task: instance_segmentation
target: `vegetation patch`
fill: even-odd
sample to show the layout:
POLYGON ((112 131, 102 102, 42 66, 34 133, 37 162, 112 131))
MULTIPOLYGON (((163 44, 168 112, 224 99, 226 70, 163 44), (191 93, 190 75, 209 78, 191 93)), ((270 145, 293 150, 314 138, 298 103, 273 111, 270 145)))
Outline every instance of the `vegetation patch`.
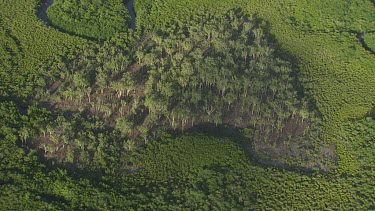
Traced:
POLYGON ((363 38, 364 42, 369 49, 371 49, 371 51, 375 53, 375 33, 367 33, 363 35, 363 38))
POLYGON ((282 5, 284 9, 281 11, 285 17, 288 17, 288 22, 300 29, 312 32, 355 32, 367 31, 373 29, 375 23, 365 24, 365 20, 375 19, 373 9, 369 3, 369 1, 357 0, 329 1, 320 0, 314 1, 301 1, 297 3, 290 0, 285 0, 282 5))
MULTIPOLYGON (((161 129, 182 131, 203 123, 223 124, 241 128, 253 128, 251 147, 264 158, 299 165, 322 168, 320 160, 308 155, 318 148, 313 146, 320 141, 321 131, 317 130, 319 119, 305 99, 297 95, 298 82, 293 74, 298 72, 290 63, 277 57, 274 52, 275 43, 269 42, 262 22, 245 14, 239 9, 232 9, 221 15, 210 13, 202 14, 187 22, 168 29, 147 33, 137 40, 131 37, 119 37, 108 40, 99 48, 95 47, 79 52, 68 62, 60 60, 55 68, 47 67, 46 72, 56 72, 52 77, 45 77, 46 85, 38 96, 43 101, 52 102, 54 108, 97 116, 111 128, 118 132, 126 140, 140 139, 147 143, 151 134, 155 134, 161 129), (125 41, 129 46, 124 46, 125 41)), ((63 147, 63 139, 58 137, 56 141, 63 147)))
POLYGON ((255 151, 264 153, 267 158, 280 159, 288 157, 299 157, 302 150, 313 143, 312 139, 318 139, 319 133, 314 130, 314 123, 318 121, 317 116, 308 105, 306 99, 298 98, 293 75, 297 73, 288 62, 276 57, 274 51, 275 44, 268 41, 268 37, 263 30, 265 26, 258 20, 246 15, 239 9, 232 9, 221 15, 207 14, 199 16, 187 23, 173 27, 168 30, 149 35, 136 52, 138 64, 148 71, 148 78, 145 89, 145 105, 148 109, 149 113, 143 124, 147 126, 159 121, 166 123, 170 128, 183 130, 201 123, 225 124, 243 128, 248 127, 254 128, 254 143, 255 151))
POLYGON ((345 125, 345 131, 343 135, 343 139, 345 140, 346 147, 350 148, 354 153, 354 157, 356 161, 359 165, 361 169, 371 171, 375 171, 375 154, 373 153, 375 149, 375 120, 370 116, 365 118, 354 121, 345 125))
POLYGON ((47 9, 47 16, 52 25, 67 32, 81 36, 99 39, 105 39, 111 37, 120 32, 126 32, 129 30, 131 18, 122 0, 111 0, 107 1, 95 0, 86 0, 82 1, 76 0, 54 0, 53 4, 47 9))
POLYGON ((122 1, 57 1, 49 8, 56 27, 49 27, 37 13, 41 0, 3 0, 0 10, 0 210, 7 210, 231 210, 374 210, 375 188, 374 161, 374 112, 369 112, 375 105, 375 56, 362 46, 372 45, 372 38, 366 38, 374 29, 374 4, 369 0, 296 1, 292 0, 266 1, 240 0, 227 1, 199 0, 149 0, 135 1, 137 32, 127 34, 129 18, 122 1), (195 132, 208 130, 207 125, 214 126, 209 134, 195 132))

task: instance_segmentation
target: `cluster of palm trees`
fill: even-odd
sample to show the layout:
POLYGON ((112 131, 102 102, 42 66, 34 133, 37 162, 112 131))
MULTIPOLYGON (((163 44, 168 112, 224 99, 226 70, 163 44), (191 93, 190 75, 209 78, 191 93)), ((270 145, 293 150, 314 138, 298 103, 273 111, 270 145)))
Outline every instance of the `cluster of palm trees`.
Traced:
POLYGON ((211 122, 217 124, 225 124, 251 126, 259 129, 268 135, 276 131, 282 132, 285 122, 291 119, 298 119, 303 123, 311 115, 305 102, 297 98, 296 89, 293 85, 292 66, 287 62, 275 57, 272 47, 262 29, 262 24, 240 13, 229 12, 224 16, 213 18, 202 19, 187 26, 176 27, 172 30, 159 31, 146 38, 141 48, 148 53, 137 53, 136 57, 139 65, 148 70, 148 78, 145 91, 145 104, 149 110, 150 114, 159 117, 164 117, 171 127, 183 129, 203 122, 211 122), (150 60, 145 58, 155 58, 150 60))

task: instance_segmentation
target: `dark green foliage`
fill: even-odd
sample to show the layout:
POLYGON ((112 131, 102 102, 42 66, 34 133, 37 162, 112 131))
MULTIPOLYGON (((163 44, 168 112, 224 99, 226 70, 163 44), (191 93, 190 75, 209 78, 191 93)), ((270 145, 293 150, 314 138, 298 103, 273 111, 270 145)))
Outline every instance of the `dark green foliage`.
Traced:
POLYGON ((109 0, 104 1, 98 0, 87 0, 83 1, 73 0, 55 0, 52 6, 48 8, 47 12, 48 18, 52 25, 70 33, 87 37, 99 39, 105 39, 111 37, 120 32, 126 32, 129 30, 130 22, 130 17, 122 1, 120 0, 109 0))
POLYGON ((375 120, 371 117, 367 117, 356 121, 354 121, 343 126, 345 130, 343 134, 343 138, 347 147, 354 152, 354 157, 360 168, 369 172, 374 171, 375 169, 375 120))
POLYGON ((374 58, 355 37, 363 33, 364 43, 371 48, 374 25, 374 4, 367 0, 300 1, 282 0, 276 2, 245 0, 223 1, 201 0, 135 0, 137 32, 133 33, 128 31, 130 18, 122 1, 55 1, 48 14, 53 27, 38 18, 40 0, 3 0, 0 7, 0 210, 281 210, 375 210, 374 143, 374 119, 364 117, 375 105, 374 58), (205 122, 230 124, 244 129, 243 138, 223 138, 221 133, 163 136, 160 129, 187 129, 193 125, 205 122), (316 124, 313 109, 318 110, 323 120, 322 124, 316 124), (90 41, 81 37, 95 38, 90 41), (255 100, 259 106, 250 104, 255 100), (323 173, 314 170, 328 171, 323 173))
POLYGON ((234 145, 230 140, 211 138, 202 134, 193 134, 195 135, 184 136, 175 138, 165 138, 159 143, 151 144, 143 154, 140 160, 142 162, 145 169, 145 173, 154 180, 163 181, 169 181, 181 177, 188 177, 189 174, 209 168, 210 166, 221 165, 230 165, 232 160, 245 162, 246 158, 238 146, 234 145))
POLYGON ((145 104, 149 111, 149 119, 164 121, 173 129, 186 129, 201 123, 226 124, 238 127, 251 127, 255 129, 253 146, 259 154, 263 154, 267 159, 282 160, 289 160, 297 163, 305 159, 300 163, 316 162, 307 157, 308 152, 312 146, 312 135, 317 142, 320 134, 315 129, 314 123, 316 116, 308 107, 305 99, 298 99, 292 75, 296 73, 289 63, 276 57, 273 48, 275 44, 267 41, 268 35, 263 33, 264 24, 242 13, 241 9, 228 10, 224 15, 215 15, 208 13, 204 15, 195 17, 187 23, 156 32, 146 37, 136 54, 138 64, 148 71, 148 77, 145 90, 145 104))
MULTIPOLYGON (((169 138, 165 138, 159 143, 151 144, 141 156, 141 161, 143 164, 145 177, 159 185, 168 186, 161 202, 169 200, 164 206, 168 204, 181 207, 195 209, 247 209, 252 207, 256 201, 256 195, 253 188, 249 188, 245 189, 241 188, 245 185, 244 170, 250 166, 244 153, 228 139, 221 139, 211 138, 201 134, 196 134, 192 135, 179 137, 177 139, 169 138), (174 191, 168 191, 169 188, 174 191)), ((153 189, 155 190, 162 191, 161 186, 153 189)))
POLYGON ((334 209, 370 209, 373 203, 374 194, 371 190, 370 186, 374 185, 373 175, 362 177, 344 176, 334 179, 329 175, 314 174, 312 175, 273 168, 253 165, 241 148, 231 140, 224 138, 214 138, 201 134, 193 134, 184 136, 164 138, 152 144, 137 156, 136 163, 143 167, 130 174, 124 172, 115 174, 109 173, 104 175, 99 172, 74 173, 69 170, 56 169, 52 170, 43 165, 40 165, 32 154, 18 153, 19 157, 14 157, 15 147, 5 146, 11 153, 4 159, 3 163, 12 161, 16 167, 5 171, 1 170, 0 179, 2 183, 0 197, 2 208, 19 209, 110 209, 114 210, 133 209, 201 209, 205 210, 220 209, 254 209, 258 210, 267 209, 324 209, 328 207, 334 209), (10 199, 18 196, 18 200, 10 199))
POLYGON ((151 115, 165 116, 173 128, 191 125, 202 122, 210 122, 218 124, 225 123, 244 126, 252 125, 262 128, 272 124, 272 130, 282 130, 284 121, 291 119, 298 119, 302 122, 312 116, 297 98, 295 91, 292 85, 291 66, 286 62, 274 57, 272 48, 266 40, 261 27, 255 27, 256 21, 246 16, 239 10, 232 10, 223 16, 215 16, 208 14, 193 21, 188 25, 177 26, 169 31, 152 34, 150 40, 145 41, 146 45, 141 47, 143 52, 145 48, 150 52, 143 55, 138 50, 136 54, 140 63, 150 68, 148 72, 149 76, 145 91, 146 96, 145 105, 149 108, 151 115))
POLYGON ((369 187, 361 188, 361 194, 355 194, 356 187, 361 181, 371 186, 375 182, 367 180, 374 177, 369 175, 365 177, 345 176, 335 179, 329 174, 324 175, 293 172, 267 167, 253 165, 242 149, 227 138, 214 138, 201 134, 192 134, 173 138, 163 138, 160 142, 149 145, 139 158, 143 165, 144 170, 140 172, 150 182, 144 184, 147 191, 146 197, 151 197, 147 206, 160 209, 172 208, 200 208, 205 210, 220 209, 253 209, 257 210, 268 209, 323 209, 327 207, 334 209, 369 209, 373 204, 374 194, 369 187))
POLYGON ((0 38, 3 42, 0 42, 0 75, 1 79, 0 88, 0 95, 5 96, 9 95, 12 89, 17 86, 14 82, 12 77, 9 77, 9 75, 13 75, 13 70, 17 67, 18 59, 20 51, 20 47, 15 38, 11 36, 10 32, 6 30, 3 26, 2 21, 0 16, 0 38))

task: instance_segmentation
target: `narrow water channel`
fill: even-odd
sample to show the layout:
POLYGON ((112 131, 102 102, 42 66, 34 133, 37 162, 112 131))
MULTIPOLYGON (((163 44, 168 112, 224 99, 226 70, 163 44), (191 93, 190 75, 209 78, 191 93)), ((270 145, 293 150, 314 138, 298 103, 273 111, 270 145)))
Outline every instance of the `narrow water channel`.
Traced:
POLYGON ((43 0, 38 11, 38 15, 39 19, 40 19, 44 22, 45 22, 46 25, 49 26, 51 25, 49 21, 48 20, 47 14, 46 12, 49 6, 51 6, 53 4, 53 0, 43 0))
POLYGON ((131 18, 130 25, 130 27, 134 30, 136 30, 136 27, 135 22, 136 16, 134 8, 134 0, 124 0, 124 3, 128 11, 131 18))

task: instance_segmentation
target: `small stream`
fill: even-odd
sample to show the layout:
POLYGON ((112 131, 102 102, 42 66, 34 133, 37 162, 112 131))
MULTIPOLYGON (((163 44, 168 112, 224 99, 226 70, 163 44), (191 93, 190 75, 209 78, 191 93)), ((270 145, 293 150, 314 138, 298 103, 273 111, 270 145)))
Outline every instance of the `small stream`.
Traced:
POLYGON ((39 19, 40 19, 44 22, 45 22, 46 25, 49 26, 51 25, 49 21, 47 16, 47 12, 46 12, 49 6, 51 6, 53 4, 53 0, 43 0, 38 11, 38 15, 39 19))
MULTIPOLYGON (((42 0, 42 2, 38 10, 38 16, 47 26, 51 26, 51 24, 48 19, 47 12, 48 7, 52 5, 54 0, 42 0)), ((129 13, 130 17, 131 17, 130 26, 133 30, 136 30, 135 19, 136 21, 136 16, 134 8, 134 0, 123 0, 123 2, 125 6, 129 13)))
POLYGON ((136 30, 135 19, 136 21, 136 16, 134 8, 134 0, 125 0, 123 1, 128 11, 131 18, 130 25, 130 26, 134 31, 136 30))

